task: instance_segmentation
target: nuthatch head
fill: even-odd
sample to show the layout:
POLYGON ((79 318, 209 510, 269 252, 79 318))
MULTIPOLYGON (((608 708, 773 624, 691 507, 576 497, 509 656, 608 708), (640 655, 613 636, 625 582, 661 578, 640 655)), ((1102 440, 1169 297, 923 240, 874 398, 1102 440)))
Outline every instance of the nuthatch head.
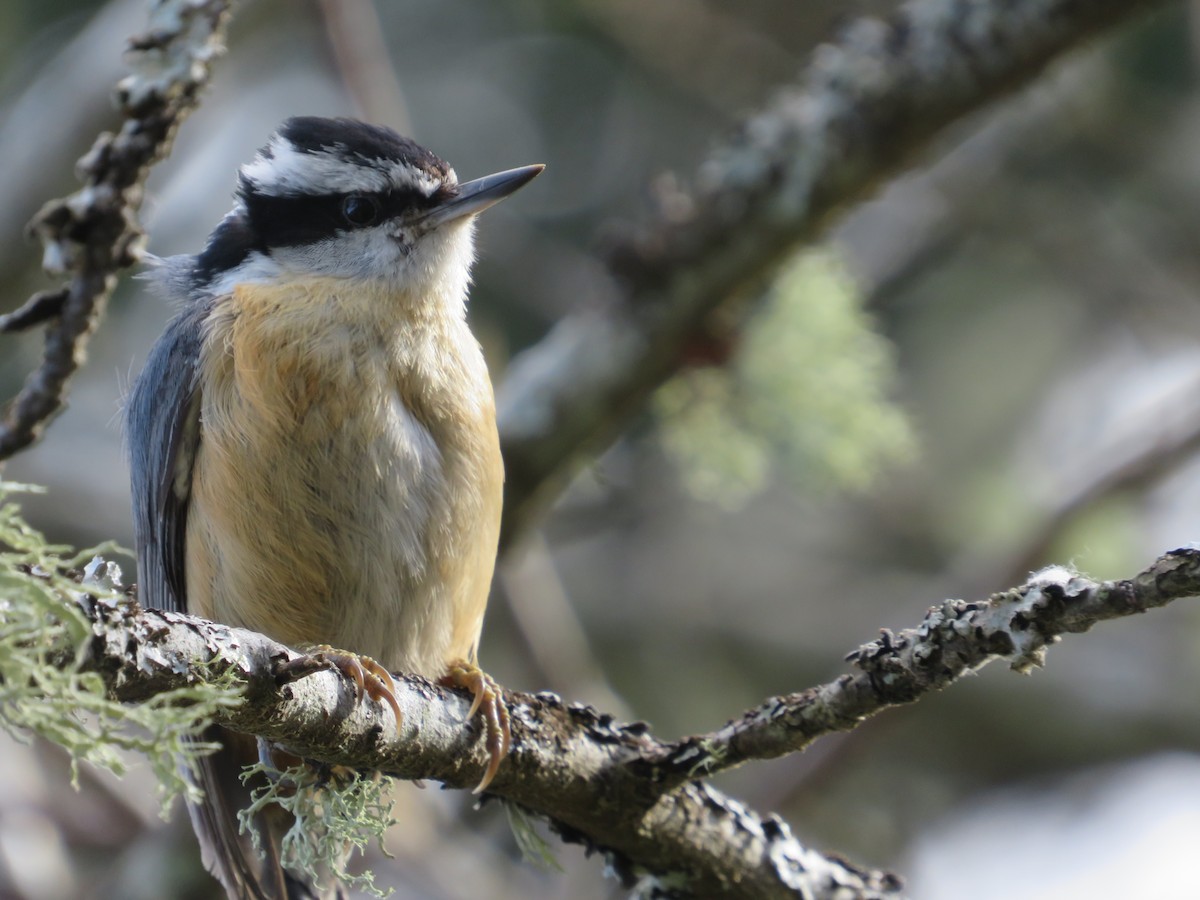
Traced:
MULTIPOLYGON (((201 254, 164 259, 156 275, 180 307, 133 387, 126 412, 141 598, 146 605, 183 611, 258 631, 292 645, 333 645, 329 661, 366 679, 373 697, 390 700, 385 669, 411 671, 470 687, 489 709, 491 758, 484 781, 490 781, 507 749, 506 714, 493 684, 474 664, 495 559, 503 479, 491 384, 481 352, 464 319, 476 215, 527 183, 543 169, 532 165, 461 183, 445 161, 388 129, 346 119, 290 118, 238 176, 235 207, 214 230, 201 254)), ((264 869, 240 839, 231 796, 243 791, 231 776, 239 761, 229 740, 225 752, 201 761, 199 778, 207 797, 192 814, 208 863, 233 897, 307 897, 291 874, 264 869)), ((259 825, 269 840, 278 828, 265 820, 259 825)))
POLYGON ((460 184, 453 168, 429 151, 387 129, 346 119, 290 118, 239 174, 236 206, 216 228, 192 272, 196 289, 220 290, 236 283, 300 276, 323 276, 384 281, 410 292, 467 277, 472 259, 473 217, 518 189, 542 171, 541 165, 523 167, 460 184))

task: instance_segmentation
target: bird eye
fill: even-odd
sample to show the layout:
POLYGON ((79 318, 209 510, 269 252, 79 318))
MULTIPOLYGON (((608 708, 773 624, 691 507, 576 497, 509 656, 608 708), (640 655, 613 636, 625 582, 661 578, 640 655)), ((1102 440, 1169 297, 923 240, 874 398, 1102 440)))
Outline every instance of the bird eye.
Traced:
POLYGON ((372 196, 360 194, 350 194, 343 199, 342 206, 342 216, 351 227, 364 227, 374 224, 378 219, 380 211, 380 202, 372 196))

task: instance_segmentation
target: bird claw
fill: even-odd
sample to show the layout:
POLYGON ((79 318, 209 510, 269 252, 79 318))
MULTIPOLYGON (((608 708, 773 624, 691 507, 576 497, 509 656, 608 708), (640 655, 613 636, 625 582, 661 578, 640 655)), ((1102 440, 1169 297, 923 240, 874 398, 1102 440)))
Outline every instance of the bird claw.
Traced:
MULTIPOLYGON (((467 719, 482 711, 487 731, 486 746, 489 762, 482 779, 472 793, 480 794, 491 784, 511 746, 511 719, 499 685, 473 663, 459 662, 452 665, 438 682, 448 687, 467 689, 472 693, 473 699, 467 719)), ((356 700, 361 701, 364 694, 379 702, 388 704, 393 711, 398 726, 404 720, 395 693, 395 683, 390 673, 373 659, 326 646, 318 646, 309 655, 286 662, 278 674, 281 680, 296 680, 321 669, 334 668, 354 682, 356 700)))
MULTIPOLYGON (((320 669, 335 669, 354 682, 356 701, 361 702, 364 695, 381 704, 385 703, 392 708, 398 728, 403 721, 403 716, 395 694, 396 686, 391 674, 381 665, 369 657, 342 651, 326 645, 322 645, 313 649, 309 656, 292 661, 302 677, 320 669)), ((290 663, 285 667, 285 672, 292 667, 290 663)))
POLYGON ((478 786, 473 790, 474 794, 482 793, 491 783, 511 746, 510 716, 497 683, 474 664, 461 662, 451 665, 447 672, 438 682, 446 686, 470 690, 473 696, 473 702, 468 715, 468 720, 482 710, 487 730, 486 746, 489 756, 489 763, 478 786))

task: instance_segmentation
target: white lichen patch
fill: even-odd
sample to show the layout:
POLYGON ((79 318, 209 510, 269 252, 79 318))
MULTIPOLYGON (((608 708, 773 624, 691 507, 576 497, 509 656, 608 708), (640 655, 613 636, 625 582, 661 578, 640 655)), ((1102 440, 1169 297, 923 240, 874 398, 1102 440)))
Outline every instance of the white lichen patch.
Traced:
POLYGON ((243 770, 242 782, 258 784, 252 789, 250 806, 238 813, 242 831, 251 835, 258 850, 262 852, 258 830, 252 826, 256 815, 270 805, 278 806, 293 816, 294 822, 281 840, 280 861, 285 868, 303 873, 315 884, 340 882, 378 897, 388 896, 393 890, 376 887, 373 872, 350 873, 346 867, 353 852, 362 853, 373 840, 386 855, 383 839, 388 828, 394 824, 392 791, 393 780, 382 775, 364 776, 352 773, 344 777, 332 776, 304 763, 281 771, 260 762, 243 770))

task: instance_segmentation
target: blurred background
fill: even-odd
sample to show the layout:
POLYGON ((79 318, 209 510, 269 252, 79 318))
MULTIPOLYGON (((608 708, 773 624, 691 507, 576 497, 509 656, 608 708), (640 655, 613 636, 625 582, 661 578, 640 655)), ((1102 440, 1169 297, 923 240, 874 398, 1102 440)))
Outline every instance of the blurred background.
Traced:
MULTIPOLYGON (((845 671, 844 655, 885 628, 909 627, 943 597, 981 598, 1054 561, 1103 577, 1129 577, 1163 551, 1200 538, 1200 96, 1196 75, 1197 6, 1180 3, 1068 58, 1025 92, 958 125, 910 173, 846 216, 821 246, 792 265, 723 369, 684 372, 562 499, 551 516, 501 566, 480 656, 486 669, 511 688, 548 690, 650 723, 665 738, 712 729, 770 695, 806 688, 845 671)), ((288 114, 358 115, 397 127, 452 162, 464 179, 533 161, 550 164, 536 184, 483 218, 471 313, 499 384, 508 362, 567 312, 611 299, 597 236, 637 218, 664 172, 686 179, 719 137, 799 71, 811 49, 855 16, 887 10, 891 2, 660 0, 411 0, 402 4, 256 0, 242 3, 210 90, 151 179, 143 215, 154 254, 195 252, 229 205, 234 173, 288 114)), ((729 773, 717 784, 761 812, 779 812, 808 844, 906 875, 914 898, 1200 897, 1191 854, 1200 836, 1200 610, 1185 602, 1140 619, 1111 623, 1052 649, 1045 669, 1020 679, 999 664, 913 707, 891 711, 802 755, 729 773)), ((115 118, 110 100, 126 38, 144 26, 144 0, 9 0, 0 6, 0 311, 47 285, 22 227, 44 200, 73 190, 72 163, 115 118)), ((122 781, 88 770, 74 792, 57 748, 0 740, 0 899, 215 897, 181 810, 161 822, 149 773, 139 769, 122 781)), ((63 413, 40 445, 11 462, 4 476, 49 489, 24 503, 31 521, 57 543, 132 542, 118 420, 120 398, 170 311, 124 278, 63 413)), ((523 863, 498 803, 476 811, 467 795, 401 785, 387 858, 369 862, 398 898, 604 898, 624 895, 596 859, 549 839, 562 873, 523 863)), ((0 394, 11 397, 40 354, 34 335, 0 343, 0 394)))

